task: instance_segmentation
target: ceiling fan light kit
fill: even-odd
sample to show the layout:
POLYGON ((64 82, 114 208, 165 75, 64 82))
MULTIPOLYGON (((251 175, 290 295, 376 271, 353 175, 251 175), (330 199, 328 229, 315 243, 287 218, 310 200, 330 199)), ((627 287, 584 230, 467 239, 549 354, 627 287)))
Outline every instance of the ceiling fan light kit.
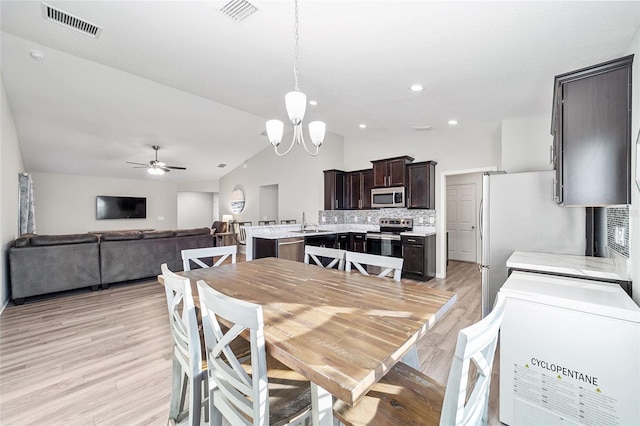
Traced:
POLYGON ((155 151, 155 160, 151 160, 148 165, 143 163, 127 162, 129 164, 133 164, 139 167, 133 167, 136 168, 147 168, 147 172, 152 175, 157 176, 163 175, 163 174, 172 170, 186 170, 186 167, 176 166, 169 166, 165 163, 158 160, 158 151, 160 147, 156 145, 152 146, 155 151))
POLYGON ((298 84, 297 65, 298 53, 299 49, 298 44, 298 2, 295 0, 295 44, 294 67, 295 90, 285 95, 285 103, 287 112, 290 120, 294 128, 293 138, 289 147, 286 151, 282 153, 278 151, 284 132, 284 123, 279 120, 270 120, 266 122, 266 128, 267 136, 275 151, 278 156, 283 156, 289 153, 295 144, 302 145, 307 152, 313 156, 317 155, 323 142, 326 130, 326 126, 324 122, 316 121, 309 123, 309 131, 311 142, 315 148, 315 151, 311 151, 306 145, 303 134, 302 123, 306 109, 307 99, 305 94, 299 91, 298 84))

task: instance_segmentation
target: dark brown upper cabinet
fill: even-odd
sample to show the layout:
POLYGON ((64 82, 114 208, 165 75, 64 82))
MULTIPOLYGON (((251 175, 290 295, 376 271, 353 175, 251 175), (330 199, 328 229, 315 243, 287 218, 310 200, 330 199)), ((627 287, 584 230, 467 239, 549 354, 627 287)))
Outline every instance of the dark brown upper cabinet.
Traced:
POLYGON ((595 206, 631 204, 631 83, 633 55, 563 74, 555 77, 551 132, 554 137, 550 160, 555 168, 554 197, 556 202, 564 206, 595 206))
POLYGON ((345 208, 346 194, 346 173, 343 171, 333 169, 335 170, 324 170, 324 210, 339 210, 345 208))
POLYGON ((435 167, 438 163, 434 161, 426 161, 407 165, 407 208, 435 209, 435 167))
POLYGON ((346 175, 346 188, 347 196, 346 209, 371 209, 371 190, 373 186, 373 170, 371 169, 357 171, 349 172, 346 175))
POLYGON ((406 166, 414 161, 413 157, 405 156, 387 159, 372 161, 373 167, 373 184, 374 188, 383 187, 404 186, 406 182, 406 166))

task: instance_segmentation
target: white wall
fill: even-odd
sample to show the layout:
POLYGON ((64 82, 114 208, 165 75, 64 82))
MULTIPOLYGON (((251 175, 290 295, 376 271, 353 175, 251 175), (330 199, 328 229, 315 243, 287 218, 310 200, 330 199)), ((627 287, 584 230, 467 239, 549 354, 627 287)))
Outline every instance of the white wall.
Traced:
POLYGON ((94 231, 136 229, 175 229, 177 225, 177 185, 159 180, 138 180, 42 173, 33 173, 36 225, 38 234, 55 234, 82 233, 94 231), (96 195, 147 197, 147 219, 96 220, 96 195))
MULTIPOLYGON (((219 193, 219 180, 212 180, 208 181, 204 181, 181 183, 178 184, 178 192, 208 192, 213 193, 213 220, 221 220, 219 193)), ((210 226, 212 222, 208 225, 210 226)))
POLYGON ((177 197, 177 224, 176 228, 182 229, 186 229, 204 227, 210 227, 214 219, 213 211, 214 203, 214 194, 207 192, 178 192, 177 197))
MULTIPOLYGON (((245 209, 242 213, 234 215, 236 221, 251 221, 256 225, 260 219, 259 200, 259 187, 266 185, 279 185, 279 215, 283 218, 301 220, 302 212, 305 211, 309 222, 316 222, 318 211, 323 209, 324 183, 323 170, 344 168, 344 145, 342 137, 328 132, 317 157, 309 156, 301 146, 295 146, 289 154, 279 158, 265 139, 265 149, 250 159, 246 161, 246 167, 240 166, 220 179, 220 215, 231 214, 229 203, 232 189, 237 183, 245 189, 245 209)), ((286 134, 283 138, 283 143, 291 140, 291 134, 286 134)))
MULTIPOLYGON (((625 54, 635 54, 634 60, 632 80, 632 131, 631 135, 632 143, 632 179, 638 175, 638 146, 636 142, 640 139, 640 28, 639 26, 625 54)), ((635 302, 640 306, 640 192, 635 182, 632 186, 632 204, 629 211, 630 231, 630 257, 628 263, 633 282, 632 289, 632 296, 635 302)))
POLYGON ((2 257, 0 261, 0 314, 9 300, 9 280, 8 255, 7 250, 9 245, 18 235, 18 202, 19 198, 18 175, 25 171, 16 130, 12 114, 6 97, 4 83, 0 80, 0 127, 1 131, 0 148, 0 186, 1 190, 0 221, 0 243, 2 247, 2 257))
POLYGON ((260 220, 279 220, 278 204, 279 196, 279 190, 278 185, 266 185, 260 187, 259 191, 260 195, 259 202, 259 208, 260 220))
POLYGON ((436 169, 436 217, 437 233, 436 237, 437 277, 443 277, 445 273, 446 229, 446 204, 444 200, 441 187, 442 173, 459 170, 471 170, 500 167, 501 155, 501 141, 500 126, 486 124, 487 131, 482 134, 491 134, 490 137, 480 138, 473 132, 466 130, 463 121, 456 127, 445 127, 425 132, 418 132, 412 137, 398 137, 391 135, 384 138, 370 138, 364 132, 362 137, 345 139, 345 170, 353 170, 370 168, 372 160, 408 155, 414 157, 416 162, 420 161, 433 160, 438 162, 436 169))
POLYGON ((177 187, 179 192, 210 192, 215 193, 219 192, 219 180, 212 180, 208 181, 203 181, 183 183, 179 183, 177 187))
POLYGON ((553 166, 550 163, 550 147, 553 142, 553 138, 550 132, 551 116, 550 112, 548 117, 540 118, 514 119, 502 121, 502 169, 510 173, 518 172, 552 170, 553 166))

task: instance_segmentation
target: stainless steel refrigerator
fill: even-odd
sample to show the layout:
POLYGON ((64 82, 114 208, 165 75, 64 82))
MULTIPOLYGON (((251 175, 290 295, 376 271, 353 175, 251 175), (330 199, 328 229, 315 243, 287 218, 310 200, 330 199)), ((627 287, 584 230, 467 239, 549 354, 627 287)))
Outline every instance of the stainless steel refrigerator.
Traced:
POLYGON ((497 292, 507 279, 506 261, 515 250, 580 255, 585 255, 585 207, 560 207, 552 200, 554 171, 516 173, 492 172, 483 174, 483 190, 480 213, 482 248, 481 262, 482 282, 482 317, 491 311, 497 292))

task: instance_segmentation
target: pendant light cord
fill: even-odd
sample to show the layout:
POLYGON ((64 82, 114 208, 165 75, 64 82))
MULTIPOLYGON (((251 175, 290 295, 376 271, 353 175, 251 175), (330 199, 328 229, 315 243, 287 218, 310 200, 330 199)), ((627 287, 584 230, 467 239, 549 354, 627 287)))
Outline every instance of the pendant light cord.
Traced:
POLYGON ((299 22, 298 13, 298 4, 297 0, 295 0, 295 36, 294 65, 293 69, 294 73, 295 87, 295 91, 299 91, 298 82, 298 71, 297 67, 299 48, 298 37, 299 39, 299 27, 298 20, 299 22))

